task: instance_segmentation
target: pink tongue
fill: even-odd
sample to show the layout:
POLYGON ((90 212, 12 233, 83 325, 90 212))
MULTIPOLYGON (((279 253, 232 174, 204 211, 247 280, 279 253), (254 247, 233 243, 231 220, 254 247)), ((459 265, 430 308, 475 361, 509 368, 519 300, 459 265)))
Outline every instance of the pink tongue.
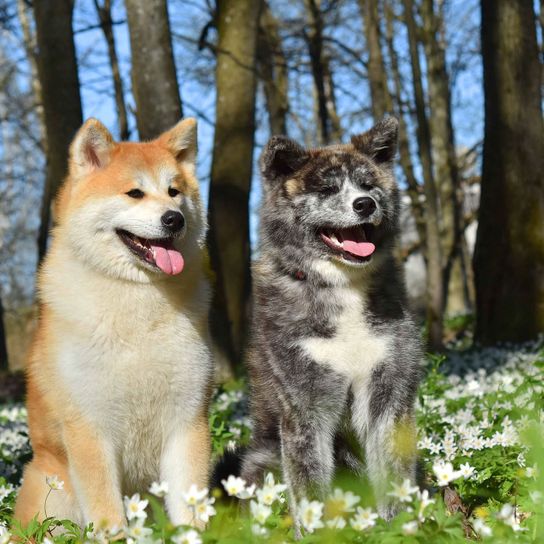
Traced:
POLYGON ((184 260, 180 252, 174 249, 166 248, 162 246, 150 244, 153 251, 156 265, 165 273, 169 275, 174 275, 178 274, 183 270, 184 264, 184 260))
POLYGON ((358 242, 350 240, 344 240, 343 245, 343 249, 348 252, 357 256, 366 257, 372 254, 375 250, 375 245, 370 242, 358 242))

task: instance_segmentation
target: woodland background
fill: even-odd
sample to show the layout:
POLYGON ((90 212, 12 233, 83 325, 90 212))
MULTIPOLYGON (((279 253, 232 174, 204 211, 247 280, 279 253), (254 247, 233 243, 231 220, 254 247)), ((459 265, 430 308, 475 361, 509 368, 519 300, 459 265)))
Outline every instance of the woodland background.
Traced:
POLYGON ((444 328, 445 316, 475 316, 475 341, 485 345, 531 339, 544 331, 544 139, 542 112, 544 1, 525 0, 182 0, 0 0, 0 367, 21 368, 35 319, 35 271, 46 250, 52 199, 66 171, 68 144, 85 117, 98 116, 119 139, 152 139, 185 115, 199 118, 199 177, 209 214, 209 246, 217 281, 211 321, 219 361, 225 374, 233 373, 242 358, 249 316, 251 254, 257 239, 257 214, 260 191, 256 159, 270 134, 287 134, 310 146, 345 141, 389 113, 400 118, 398 179, 403 190, 402 240, 397 256, 405 265, 411 299, 426 326, 429 350, 439 351, 450 338, 444 328))

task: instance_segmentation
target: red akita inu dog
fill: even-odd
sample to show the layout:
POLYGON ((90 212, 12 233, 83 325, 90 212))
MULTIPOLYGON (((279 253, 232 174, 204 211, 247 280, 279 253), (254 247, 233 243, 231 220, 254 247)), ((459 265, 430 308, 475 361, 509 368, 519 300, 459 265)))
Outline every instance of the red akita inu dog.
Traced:
POLYGON ((65 481, 64 490, 49 494, 46 515, 105 526, 125 525, 122 495, 146 491, 152 481, 166 481, 170 489, 165 505, 174 524, 189 523, 192 515, 183 505, 182 494, 194 483, 203 488, 207 484, 210 452, 207 412, 213 368, 207 343, 207 320, 210 288, 206 273, 205 222, 195 174, 196 121, 187 118, 151 143, 115 143, 104 125, 92 118, 83 125, 71 145, 69 173, 57 200, 57 221, 50 249, 39 276, 40 310, 39 326, 28 368, 28 406, 30 433, 34 456, 24 473, 24 480, 16 505, 15 517, 25 523, 37 514, 42 520, 48 487, 45 476, 55 474, 65 481))

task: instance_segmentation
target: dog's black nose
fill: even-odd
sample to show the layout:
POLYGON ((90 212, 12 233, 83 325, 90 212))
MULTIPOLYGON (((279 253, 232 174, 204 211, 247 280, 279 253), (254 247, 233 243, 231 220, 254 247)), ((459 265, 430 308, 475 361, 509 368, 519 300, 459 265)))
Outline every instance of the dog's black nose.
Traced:
POLYGON ((360 197, 355 199, 353 203, 353 209, 358 213, 366 217, 370 216, 376 208, 376 203, 373 198, 369 197, 360 197))
POLYGON ((161 220, 162 225, 167 229, 173 233, 179 232, 183 227, 185 223, 184 216, 180 212, 169 210, 162 215, 161 220))

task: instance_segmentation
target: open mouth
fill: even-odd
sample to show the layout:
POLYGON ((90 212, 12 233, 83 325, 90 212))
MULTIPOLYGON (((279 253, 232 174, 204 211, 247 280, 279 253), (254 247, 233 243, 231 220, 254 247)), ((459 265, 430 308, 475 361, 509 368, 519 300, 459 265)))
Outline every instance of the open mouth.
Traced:
POLYGON ((145 262, 159 269, 163 272, 169 275, 174 275, 178 274, 183 270, 184 264, 184 259, 180 252, 174 247, 172 238, 146 239, 135 235, 125 230, 119 229, 116 232, 125 245, 137 256, 145 262))
POLYGON ((320 230, 320 236, 325 244, 342 258, 347 261, 360 263, 369 261, 376 248, 376 246, 371 242, 372 232, 374 227, 370 224, 363 224, 353 227, 340 229, 330 228, 324 228, 320 230))

